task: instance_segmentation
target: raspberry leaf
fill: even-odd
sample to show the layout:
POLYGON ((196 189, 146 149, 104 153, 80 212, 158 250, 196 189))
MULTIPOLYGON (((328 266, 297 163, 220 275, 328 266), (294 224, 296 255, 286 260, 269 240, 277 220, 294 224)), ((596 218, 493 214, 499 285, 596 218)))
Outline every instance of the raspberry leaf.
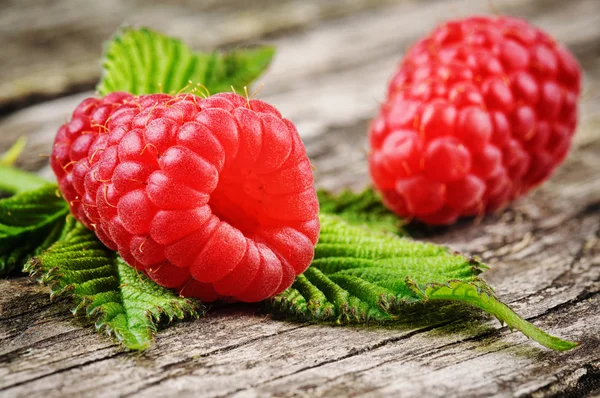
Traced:
MULTIPOLYGON (((52 184, 45 184, 37 189, 18 193, 8 198, 0 199, 0 276, 8 275, 16 270, 20 271, 23 265, 33 256, 40 254, 59 238, 62 229, 65 223, 65 218, 69 211, 66 203, 58 193, 56 185, 52 184)), ((4 167, 2 171, 9 169, 4 167)))
POLYGON ((231 87, 242 90, 260 75, 269 65, 274 54, 274 47, 264 46, 248 49, 237 49, 226 53, 214 52, 210 53, 194 52, 180 41, 145 28, 137 29, 126 28, 119 31, 106 46, 103 63, 103 76, 97 87, 98 92, 102 95, 117 91, 124 91, 137 95, 159 93, 196 92, 201 95, 206 88, 211 94, 227 91, 231 91, 231 87))
POLYGON ((368 227, 372 229, 396 234, 400 236, 406 235, 406 233, 402 228, 402 223, 397 216, 385 207, 381 201, 379 194, 375 192, 372 188, 367 188, 358 194, 348 189, 336 195, 328 191, 321 189, 317 191, 321 213, 332 214, 336 215, 351 225, 368 227))
POLYGON ((575 347, 577 343, 565 341, 547 334, 521 318, 511 309, 496 298, 491 288, 479 275, 487 267, 476 260, 463 257, 442 247, 352 225, 336 215, 321 214, 321 232, 313 263, 304 274, 298 276, 293 286, 271 300, 271 305, 275 312, 294 319, 341 323, 362 323, 400 319, 410 305, 417 303, 429 303, 440 300, 464 303, 480 308, 545 346, 557 350, 565 350, 575 347))
POLYGON ((199 315, 200 305, 198 301, 179 297, 169 290, 161 287, 128 265, 115 253, 107 249, 91 231, 70 216, 67 204, 60 194, 56 185, 48 183, 33 174, 9 167, 0 165, 3 178, 0 184, 0 190, 15 195, 0 200, 0 276, 7 275, 24 267, 24 271, 40 277, 40 281, 50 287, 51 297, 64 294, 72 296, 77 304, 74 310, 74 314, 83 314, 96 319, 96 328, 114 334, 128 349, 145 349, 150 345, 157 323, 162 320, 171 321, 199 315))
POLYGON ((61 238, 42 254, 30 260, 24 269, 32 274, 39 277, 40 281, 50 287, 51 297, 70 294, 77 304, 73 311, 75 315, 84 314, 96 320, 96 329, 113 335, 126 347, 133 350, 143 350, 151 344, 157 323, 164 320, 170 322, 190 317, 198 317, 201 307, 198 301, 179 297, 173 292, 158 285, 125 263, 116 253, 109 250, 97 239, 93 232, 69 216, 61 233, 61 238))

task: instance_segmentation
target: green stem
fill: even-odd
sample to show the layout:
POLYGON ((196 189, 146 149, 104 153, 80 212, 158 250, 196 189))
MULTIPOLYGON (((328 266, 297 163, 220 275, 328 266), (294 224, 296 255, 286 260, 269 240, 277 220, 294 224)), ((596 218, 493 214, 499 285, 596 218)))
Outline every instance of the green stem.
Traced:
POLYGON ((35 189, 50 182, 35 174, 18 169, 10 166, 0 165, 0 191, 12 194, 35 189))
POLYGON ((501 321, 506 323, 510 328, 514 328, 546 347, 554 350, 565 351, 574 348, 580 343, 563 340, 547 333, 522 318, 509 307, 496 299, 495 297, 484 292, 479 291, 478 288, 471 284, 460 282, 452 282, 448 285, 434 286, 429 287, 426 292, 428 299, 461 301, 473 305, 493 315, 501 321))
POLYGON ((11 166, 15 163, 17 159, 23 151, 26 145, 27 141, 26 136, 20 136, 15 142, 4 154, 0 155, 0 165, 11 166))

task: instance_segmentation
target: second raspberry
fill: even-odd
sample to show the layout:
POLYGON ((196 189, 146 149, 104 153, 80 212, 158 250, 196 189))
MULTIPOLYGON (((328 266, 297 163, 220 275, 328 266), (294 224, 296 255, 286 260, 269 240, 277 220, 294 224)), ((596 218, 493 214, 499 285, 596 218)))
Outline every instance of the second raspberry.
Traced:
POLYGON ((567 154, 577 121, 577 102, 580 90, 581 71, 572 54, 542 31, 519 19, 504 17, 474 17, 443 24, 411 48, 390 83, 388 97, 370 128, 371 153, 369 157, 371 175, 388 206, 402 217, 416 217, 429 224, 450 224, 460 216, 477 215, 500 208, 546 179, 567 154))

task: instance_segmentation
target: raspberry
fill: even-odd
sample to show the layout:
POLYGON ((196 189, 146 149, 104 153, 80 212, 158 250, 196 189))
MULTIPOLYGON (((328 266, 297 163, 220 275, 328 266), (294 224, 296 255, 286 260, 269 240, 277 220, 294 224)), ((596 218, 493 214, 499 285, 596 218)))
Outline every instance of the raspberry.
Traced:
POLYGON ((507 17, 473 17, 467 19, 448 22, 440 26, 410 49, 390 83, 387 99, 371 124, 369 135, 371 150, 369 157, 370 172, 376 186, 381 192, 388 207, 402 217, 415 217, 429 224, 451 224, 460 216, 471 216, 499 209, 545 180, 566 156, 577 122, 577 100, 580 92, 581 70, 574 57, 545 33, 521 20, 507 17))
POLYGON ((87 99, 77 107, 70 122, 60 128, 55 139, 51 164, 62 192, 76 218, 90 228, 107 247, 118 251, 128 264, 144 272, 162 286, 177 289, 182 295, 198 297, 206 302, 226 297, 249 302, 262 300, 287 288, 311 263, 319 231, 318 206, 311 167, 305 149, 293 124, 267 103, 228 93, 219 94, 203 99, 190 94, 174 96, 159 94, 135 97, 124 93, 113 93, 101 99, 87 99))

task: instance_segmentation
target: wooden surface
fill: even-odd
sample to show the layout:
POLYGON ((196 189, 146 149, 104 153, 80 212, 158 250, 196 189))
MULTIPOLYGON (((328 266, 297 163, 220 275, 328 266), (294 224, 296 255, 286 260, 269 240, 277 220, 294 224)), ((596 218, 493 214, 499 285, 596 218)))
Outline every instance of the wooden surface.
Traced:
MULTIPOLYGON (((581 341, 583 346, 567 353, 550 352, 478 312, 451 307, 435 324, 413 320, 384 327, 332 327, 284 322, 265 315, 258 306, 235 306, 216 309, 198 321, 181 323, 158 333, 155 346, 143 354, 124 352, 108 338, 95 333, 91 325, 73 319, 68 300, 49 301, 47 290, 24 276, 0 281, 0 396, 236 396, 489 396, 589 396, 600 393, 600 6, 597 0, 496 0, 492 5, 503 13, 526 17, 569 46, 586 71, 579 129, 569 158, 549 182, 499 215, 487 217, 479 226, 467 221, 442 229, 413 228, 415 236, 480 256, 493 268, 484 275, 502 299, 535 324, 559 336, 581 341)), ((287 0, 178 2, 176 6, 141 6, 148 2, 107 0, 87 3, 86 7, 64 0, 45 2, 14 0, 0 3, 0 43, 3 50, 0 85, 0 152, 21 134, 31 137, 21 166, 50 175, 46 158, 54 132, 97 81, 101 43, 121 22, 141 23, 182 38, 197 48, 264 42, 278 46, 278 57, 262 81, 265 85, 258 97, 274 104, 298 126, 317 171, 317 185, 331 189, 360 188, 368 183, 366 163, 366 126, 383 97, 386 81, 408 45, 444 19, 493 10, 488 2, 460 0, 453 1, 287 0)))

